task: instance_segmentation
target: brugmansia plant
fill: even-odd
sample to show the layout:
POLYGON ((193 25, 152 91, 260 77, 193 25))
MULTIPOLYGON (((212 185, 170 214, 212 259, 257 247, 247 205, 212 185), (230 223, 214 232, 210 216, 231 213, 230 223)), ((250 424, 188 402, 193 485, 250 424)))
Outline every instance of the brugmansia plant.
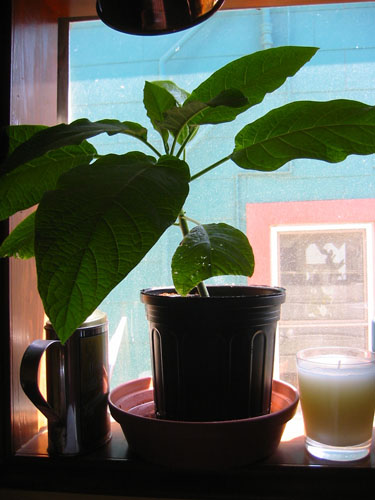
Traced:
POLYGON ((9 126, 9 155, 0 167, 0 217, 4 219, 19 211, 38 204, 37 210, 20 223, 1 245, 0 255, 36 259, 39 292, 46 312, 63 343, 101 302, 105 297, 143 258, 169 227, 178 223, 184 236, 172 259, 172 278, 178 294, 187 294, 196 286, 202 296, 206 294, 204 280, 217 275, 253 275, 254 259, 251 247, 245 235, 237 229, 223 223, 197 224, 193 226, 183 208, 191 182, 227 161, 232 161, 241 168, 266 172, 276 170, 295 158, 311 158, 333 163, 342 161, 350 154, 368 155, 375 152, 375 108, 360 102, 345 100, 293 102, 273 110, 244 127, 234 138, 234 148, 227 156, 192 175, 186 157, 186 149, 202 125, 229 122, 263 100, 266 94, 274 91, 299 70, 316 52, 317 48, 288 46, 265 50, 238 59, 218 70, 189 94, 170 81, 145 82, 143 103, 152 125, 161 136, 158 147, 149 143, 146 128, 132 121, 102 120, 94 122, 84 119, 51 127, 27 125, 9 126), (100 156, 87 139, 102 133, 130 135, 149 147, 150 155, 135 151, 100 156))

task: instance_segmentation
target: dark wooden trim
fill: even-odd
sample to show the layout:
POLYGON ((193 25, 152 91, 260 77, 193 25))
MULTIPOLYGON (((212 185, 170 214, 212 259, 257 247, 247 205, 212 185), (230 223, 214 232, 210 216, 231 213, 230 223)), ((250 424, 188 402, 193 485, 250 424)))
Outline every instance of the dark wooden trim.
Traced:
MULTIPOLYGON (((94 20, 98 17, 91 15, 83 15, 79 17, 61 17, 57 18, 58 33, 57 54, 57 121, 59 122, 68 123, 69 98, 69 43, 70 23, 76 21, 94 20)), ((84 10, 80 12, 84 14, 84 10)))
MULTIPOLYGON (((97 17, 96 8, 96 0, 45 0, 44 3, 48 5, 54 12, 57 17, 68 17, 72 18, 91 17, 97 17)), ((351 3, 363 1, 373 1, 371 0, 226 0, 221 8, 222 9, 255 8, 276 6, 297 5, 321 4, 338 3, 351 3)))
MULTIPOLYGON (((57 21, 55 14, 43 0, 13 0, 12 5, 11 70, 10 81, 10 124, 40 123, 48 125, 55 124, 57 120, 57 21)), ((37 430, 38 422, 38 412, 25 395, 19 383, 19 368, 23 353, 29 343, 43 335, 44 312, 37 290, 36 276, 34 259, 26 261, 11 258, 9 264, 10 281, 9 296, 10 308, 9 327, 10 349, 10 378, 12 403, 11 416, 12 451, 16 450, 31 438, 37 430)), ((14 228, 30 211, 26 211, 10 218, 10 229, 14 228)))
POLYGON ((56 18, 68 17, 70 18, 93 17, 97 17, 96 8, 96 0, 44 0, 43 4, 47 5, 53 11, 56 18))
POLYGON ((369 2, 374 0, 226 0, 221 9, 231 9, 250 8, 275 7, 301 5, 333 4, 346 3, 369 2))
MULTIPOLYGON (((0 375, 1 379, 0 390, 1 407, 0 416, 0 464, 9 452, 11 440, 10 417, 10 407, 11 403, 10 392, 10 381, 9 377, 10 369, 10 360, 9 323, 9 264, 7 259, 0 259, 0 375)), ((6 156, 8 148, 8 140, 3 128, 9 125, 10 117, 10 75, 11 61, 10 57, 11 41, 11 0, 5 0, 2 5, 2 13, 0 19, 0 55, 2 74, 2 83, 0 105, 0 160, 6 156)), ((8 221, 0 221, 0 242, 4 239, 8 233, 9 225, 8 221)))
MULTIPOLYGON (((9 456, 11 448, 11 429, 10 425, 11 419, 11 401, 10 380, 9 376, 10 372, 10 338, 8 334, 9 316, 9 264, 7 259, 0 260, 0 298, 1 296, 0 306, 0 375, 2 382, 0 386, 1 409, 0 414, 0 465, 5 457, 9 456)), ((1 221, 0 226, 0 242, 4 239, 8 233, 9 226, 8 221, 1 221)))
POLYGON ((60 18, 58 21, 58 53, 57 76, 57 118, 59 122, 68 122, 69 93, 69 27, 70 23, 69 18, 60 18))
MULTIPOLYGON (((44 2, 54 13, 57 18, 66 17, 78 19, 79 18, 88 18, 90 19, 97 18, 96 6, 96 0, 44 0, 44 2)), ((221 8, 222 9, 259 8, 264 7, 272 7, 292 5, 306 5, 338 3, 352 3, 364 1, 373 1, 371 0, 226 0, 221 8)), ((30 1, 31 4, 33 0, 30 1)))

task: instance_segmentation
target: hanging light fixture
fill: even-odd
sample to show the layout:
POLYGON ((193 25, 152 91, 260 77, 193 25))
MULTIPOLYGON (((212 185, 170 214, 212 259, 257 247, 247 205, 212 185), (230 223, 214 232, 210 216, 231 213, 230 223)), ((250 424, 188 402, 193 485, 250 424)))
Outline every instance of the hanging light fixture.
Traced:
POLYGON ((114 29, 121 32, 138 35, 155 35, 171 33, 189 28, 204 21, 220 8, 225 0, 97 0, 96 4, 98 16, 105 24, 114 29))

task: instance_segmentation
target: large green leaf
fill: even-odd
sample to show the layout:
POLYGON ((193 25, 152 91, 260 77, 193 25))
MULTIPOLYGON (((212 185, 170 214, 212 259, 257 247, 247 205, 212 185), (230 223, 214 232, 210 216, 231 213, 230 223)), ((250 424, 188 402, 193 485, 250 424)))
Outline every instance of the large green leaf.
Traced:
POLYGON ((81 164, 89 164, 97 153, 94 147, 85 140, 80 145, 74 146, 68 146, 49 152, 38 158, 20 166, 0 177, 0 220, 5 219, 16 212, 30 207, 38 203, 45 191, 54 189, 61 174, 81 164))
POLYGON ((0 257, 14 257, 26 259, 30 258, 34 256, 34 241, 35 219, 35 211, 19 223, 16 227, 3 242, 0 247, 0 257))
POLYGON ((246 236, 236 228, 223 223, 217 224, 208 224, 196 226, 185 236, 181 244, 177 249, 172 260, 172 276, 176 291, 182 295, 185 295, 201 282, 211 277, 225 275, 237 275, 252 276, 254 269, 254 258, 252 249, 246 236))
POLYGON ((224 91, 230 89, 237 89, 248 99, 248 103, 240 108, 227 108, 207 109, 198 115, 192 122, 196 124, 221 123, 233 120, 239 114, 262 101, 267 93, 271 93, 282 85, 288 77, 293 76, 302 66, 308 62, 318 49, 313 47, 302 47, 284 46, 260 51, 240 58, 226 65, 214 73, 194 90, 186 102, 196 101, 208 102, 224 91))
MULTIPOLYGON (((121 122, 117 120, 101 120, 96 122, 92 122, 87 119, 80 119, 68 124, 61 124, 51 127, 43 129, 33 135, 28 141, 24 142, 17 148, 11 154, 0 167, 0 174, 9 172, 18 166, 28 162, 50 151, 69 145, 78 145, 84 140, 102 133, 106 133, 112 135, 120 133, 133 136, 145 141, 147 137, 147 130, 137 123, 129 122, 121 122)), ((15 130, 22 134, 22 125, 15 130)))
POLYGON ((375 107, 354 101, 339 100, 324 102, 302 101, 285 105, 270 112, 263 117, 244 127, 235 138, 235 148, 231 156, 232 160, 243 168, 265 171, 274 171, 291 160, 298 158, 307 158, 324 160, 333 163, 343 161, 349 154, 357 154, 366 155, 375 153, 375 107))
POLYGON ((47 126, 39 125, 12 125, 5 128, 6 132, 9 138, 9 142, 8 155, 10 155, 19 145, 28 140, 32 137, 35 133, 47 128, 47 126))
POLYGON ((171 157, 163 157, 158 161, 141 153, 130 153, 121 156, 107 155, 91 166, 79 166, 60 177, 56 190, 45 194, 36 213, 35 249, 38 277, 38 288, 47 314, 61 340, 65 341, 71 334, 101 302, 112 289, 136 266, 169 226, 174 223, 188 194, 189 170, 186 163, 171 157))

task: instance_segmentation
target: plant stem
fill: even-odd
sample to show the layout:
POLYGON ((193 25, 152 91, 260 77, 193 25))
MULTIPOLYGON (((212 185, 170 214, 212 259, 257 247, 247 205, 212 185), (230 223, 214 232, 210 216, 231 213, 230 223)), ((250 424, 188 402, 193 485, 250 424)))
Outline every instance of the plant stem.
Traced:
POLYGON ((231 155, 227 155, 229 156, 225 157, 213 164, 199 172, 195 174, 191 177, 190 181, 192 181, 196 179, 213 169, 225 162, 229 160, 231 157, 231 155))
POLYGON ((179 219, 179 225, 183 236, 185 236, 189 233, 189 229, 187 221, 187 219, 185 216, 185 212, 183 211, 181 211, 178 217, 179 219))
MULTIPOLYGON (((182 234, 185 236, 189 233, 189 229, 188 225, 187 220, 183 211, 181 211, 178 218, 179 219, 179 223, 182 234)), ((205 297, 209 297, 209 294, 206 286, 204 282, 201 282, 197 285, 197 289, 200 296, 205 297)))
POLYGON ((159 157, 163 156, 162 155, 154 146, 147 141, 142 139, 140 139, 141 141, 142 142, 146 145, 159 157))
POLYGON ((178 135, 176 135, 173 140, 173 142, 171 147, 170 154, 172 155, 174 154, 174 150, 176 146, 178 137, 178 135))
POLYGON ((204 282, 200 282, 199 284, 198 282, 197 288, 198 292, 201 297, 209 297, 209 293, 206 286, 204 282))
POLYGON ((184 214, 184 218, 187 219, 185 220, 193 223, 196 225, 200 225, 200 222, 194 219, 190 218, 185 215, 184 214))
POLYGON ((192 129, 180 147, 179 151, 177 152, 176 157, 179 158, 183 151, 184 152, 185 152, 185 148, 187 144, 195 132, 195 131, 196 130, 192 129))

